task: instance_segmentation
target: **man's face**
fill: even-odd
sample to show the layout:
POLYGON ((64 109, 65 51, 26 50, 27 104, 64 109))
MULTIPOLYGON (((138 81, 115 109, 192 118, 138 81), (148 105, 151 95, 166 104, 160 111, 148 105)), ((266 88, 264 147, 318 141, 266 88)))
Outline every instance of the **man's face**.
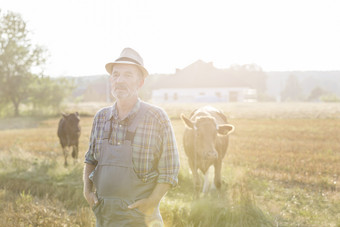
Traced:
POLYGON ((144 81, 141 73, 137 66, 125 64, 116 64, 118 65, 114 65, 112 72, 110 76, 111 88, 111 92, 113 96, 117 99, 124 99, 129 98, 135 96, 137 97, 139 88, 142 86, 144 81))

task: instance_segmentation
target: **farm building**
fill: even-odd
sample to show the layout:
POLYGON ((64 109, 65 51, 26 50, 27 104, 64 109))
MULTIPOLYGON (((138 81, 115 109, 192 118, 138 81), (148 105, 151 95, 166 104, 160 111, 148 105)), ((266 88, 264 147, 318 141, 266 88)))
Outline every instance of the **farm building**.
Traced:
POLYGON ((236 77, 229 74, 224 70, 215 68, 212 63, 207 63, 199 60, 181 70, 177 69, 175 74, 163 76, 159 76, 152 87, 152 93, 151 98, 153 102, 257 102, 257 90, 249 86, 247 82, 243 81, 236 77))
POLYGON ((172 88, 156 89, 152 91, 152 101, 157 102, 257 102, 256 90, 244 87, 224 87, 206 88, 172 88))

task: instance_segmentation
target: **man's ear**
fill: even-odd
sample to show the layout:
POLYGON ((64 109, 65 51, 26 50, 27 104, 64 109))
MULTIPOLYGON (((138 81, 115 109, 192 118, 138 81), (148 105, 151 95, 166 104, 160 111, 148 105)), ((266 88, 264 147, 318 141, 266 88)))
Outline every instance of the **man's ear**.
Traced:
POLYGON ((144 84, 144 78, 140 80, 139 88, 141 88, 144 84))
POLYGON ((182 119, 185 125, 191 129, 195 128, 194 127, 194 122, 193 122, 189 119, 182 113, 181 115, 181 119, 182 119))
POLYGON ((225 135, 227 135, 233 132, 235 128, 233 125, 229 124, 220 124, 222 125, 218 125, 218 134, 225 135))

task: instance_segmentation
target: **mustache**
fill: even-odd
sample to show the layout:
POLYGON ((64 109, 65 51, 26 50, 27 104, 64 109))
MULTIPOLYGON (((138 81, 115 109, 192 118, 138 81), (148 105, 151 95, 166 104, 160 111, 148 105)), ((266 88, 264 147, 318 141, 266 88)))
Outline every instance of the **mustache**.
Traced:
POLYGON ((127 86, 123 84, 117 84, 114 89, 116 90, 117 89, 127 89, 127 86))

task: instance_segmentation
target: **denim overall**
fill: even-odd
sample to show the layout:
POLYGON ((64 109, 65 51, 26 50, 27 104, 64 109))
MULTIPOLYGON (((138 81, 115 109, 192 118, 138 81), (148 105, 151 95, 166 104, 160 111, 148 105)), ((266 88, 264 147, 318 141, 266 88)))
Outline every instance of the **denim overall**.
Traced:
POLYGON ((155 209, 152 215, 145 215, 137 208, 129 210, 128 206, 141 199, 149 197, 156 185, 157 177, 152 178, 147 181, 139 179, 134 170, 132 159, 132 144, 136 129, 138 125, 143 119, 148 107, 146 103, 141 102, 140 108, 135 117, 129 125, 123 145, 112 145, 108 142, 112 132, 112 120, 105 122, 110 124, 110 131, 105 133, 103 141, 101 141, 101 149, 97 159, 98 163, 94 171, 93 180, 98 198, 98 203, 92 208, 97 220, 96 227, 135 226, 163 226, 163 222, 159 210, 159 204, 155 209))

